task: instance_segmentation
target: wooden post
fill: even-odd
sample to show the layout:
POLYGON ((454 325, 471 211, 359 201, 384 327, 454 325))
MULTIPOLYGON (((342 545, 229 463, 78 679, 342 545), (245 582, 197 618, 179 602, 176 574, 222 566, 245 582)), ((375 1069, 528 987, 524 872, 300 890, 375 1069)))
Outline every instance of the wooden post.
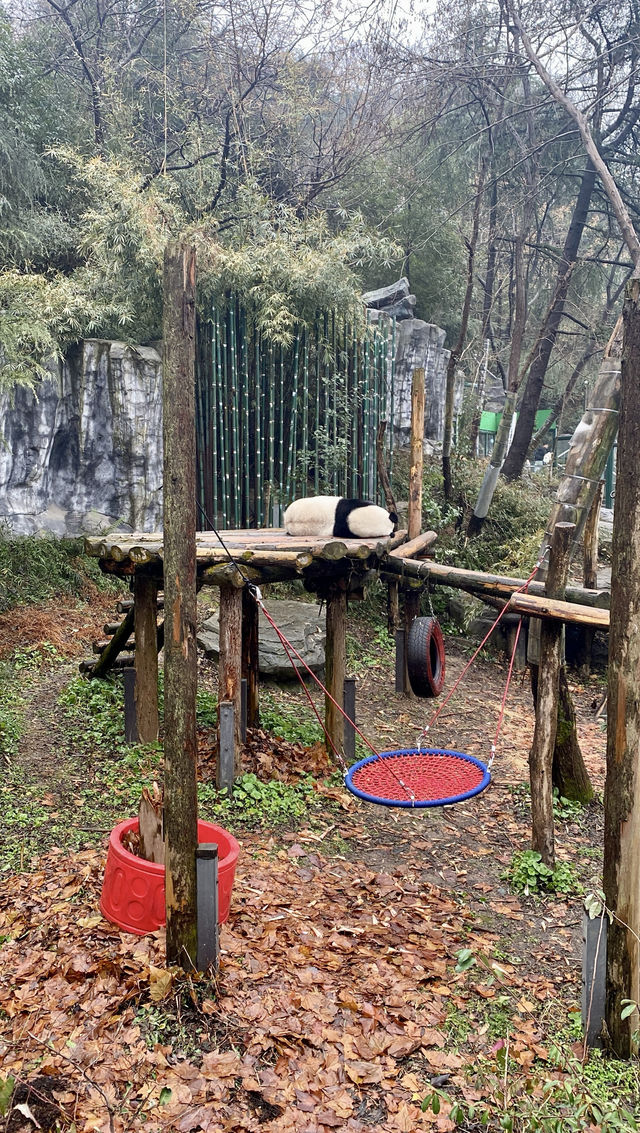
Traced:
POLYGON ((247 698, 246 703, 247 709, 246 718, 247 726, 252 728, 259 726, 259 609, 255 599, 246 587, 242 591, 242 677, 246 680, 247 698))
POLYGON ((408 533, 409 540, 415 539, 422 531, 422 501, 424 446, 425 381, 425 371, 421 368, 415 368, 412 376, 411 455, 409 492, 408 533))
POLYGON ((196 871, 197 825, 196 766, 197 756, 196 717, 197 662, 196 653, 196 574, 195 389, 195 249, 182 242, 169 242, 164 260, 163 385, 164 509, 165 691, 164 699, 165 739, 166 936, 167 964, 196 965, 197 954, 196 871))
POLYGON ((345 678, 344 685, 344 689, 343 706, 348 720, 344 720, 344 750, 345 758, 349 764, 355 760, 356 750, 356 734, 355 730, 356 716, 356 683, 355 678, 345 678))
MULTIPOLYGON (((384 436, 386 428, 386 421, 381 420, 378 425, 376 440, 376 458, 378 477, 384 492, 387 509, 392 513, 397 514, 397 506, 393 494, 384 455, 384 436)), ((387 619, 388 631, 391 636, 395 635, 400 623, 399 588, 398 582, 391 579, 388 583, 387 610, 387 619)))
POLYGON ((135 694, 137 729, 140 743, 154 743, 158 737, 158 662, 157 639, 157 598, 158 588, 156 580, 144 574, 136 572, 133 582, 134 590, 135 632, 135 669, 136 673, 135 694))
MULTIPOLYGON (((409 492, 408 535, 410 541, 415 539, 420 535, 422 527, 422 499, 423 477, 425 388, 425 377, 423 368, 415 368, 412 377, 411 453, 409 492)), ((404 624, 407 642, 412 622, 420 615, 421 588, 404 588, 404 624)), ((406 668, 406 650, 405 652, 405 695, 411 699, 413 696, 406 668)))
MULTIPOLYGON (((583 540, 583 583, 586 588, 597 589, 598 551, 598 532, 600 512, 604 490, 604 479, 598 486, 586 521, 583 540)), ((591 667, 591 654, 593 645, 594 631, 585 627, 582 634, 580 663, 584 673, 589 674, 591 667)))
POLYGON ((219 630, 219 700, 232 702, 234 707, 234 772, 236 777, 241 773, 240 744, 241 694, 242 659, 242 630, 243 590, 231 586, 225 585, 220 587, 219 630))
MULTIPOLYGON (((332 585, 327 596, 325 670, 327 690, 338 704, 342 704, 346 665, 346 591, 343 584, 337 583, 332 585)), ((328 735, 338 751, 343 751, 344 735, 344 718, 337 708, 327 696, 325 700, 325 725, 328 735)))
POLYGON ((640 413, 640 280, 630 280, 625 301, 621 407, 612 552, 611 624, 609 642, 607 729, 607 766, 604 797, 605 813, 603 885, 607 907, 616 915, 608 930, 606 1025, 614 1051, 619 1057, 629 1057, 637 1047, 638 1010, 622 1020, 623 1000, 640 1003, 640 792, 638 752, 640 748, 640 701, 638 695, 638 674, 640 670, 640 513, 640 413))
MULTIPOLYGON (((537 685, 536 718, 533 742, 529 758, 530 770, 532 826, 532 847, 541 854, 544 864, 552 868, 555 864, 552 779, 552 764, 557 730, 558 682, 562 659, 563 625, 545 620, 542 624, 540 639, 540 659, 537 685)), ((557 523, 553 533, 546 585, 549 598, 562 598, 566 584, 575 525, 568 523, 557 523)))

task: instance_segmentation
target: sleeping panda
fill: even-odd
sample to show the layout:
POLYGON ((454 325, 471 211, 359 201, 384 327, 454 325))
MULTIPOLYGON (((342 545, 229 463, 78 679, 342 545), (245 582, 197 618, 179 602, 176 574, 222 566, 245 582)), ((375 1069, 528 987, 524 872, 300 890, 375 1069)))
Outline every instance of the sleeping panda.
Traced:
POLYGON ((344 538, 364 538, 385 537, 392 534, 398 522, 398 516, 368 501, 332 496, 318 496, 295 500, 285 511, 284 523, 287 534, 294 536, 334 536, 344 538))

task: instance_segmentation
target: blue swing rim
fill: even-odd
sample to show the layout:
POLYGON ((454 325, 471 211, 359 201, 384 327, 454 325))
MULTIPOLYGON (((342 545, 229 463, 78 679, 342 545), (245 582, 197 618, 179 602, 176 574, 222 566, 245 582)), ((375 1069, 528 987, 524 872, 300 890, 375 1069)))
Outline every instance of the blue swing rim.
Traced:
POLYGON ((367 757, 352 765, 344 777, 345 786, 355 796, 367 802, 389 807, 398 807, 408 809, 421 809, 452 805, 476 796, 486 789, 491 781, 491 773, 485 764, 473 756, 449 749, 439 748, 406 748, 381 752, 367 757), (370 763, 384 759, 391 759, 401 755, 440 754, 456 758, 476 766, 484 773, 481 783, 469 791, 444 798, 431 800, 391 799, 364 792, 353 784, 353 775, 361 768, 370 763))

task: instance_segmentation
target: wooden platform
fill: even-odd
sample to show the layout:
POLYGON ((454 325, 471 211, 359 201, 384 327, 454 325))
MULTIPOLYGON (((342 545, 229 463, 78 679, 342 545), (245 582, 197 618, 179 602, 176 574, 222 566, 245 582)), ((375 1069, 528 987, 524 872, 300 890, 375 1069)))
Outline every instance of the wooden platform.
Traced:
MULTIPOLYGON (((406 531, 399 531, 385 539, 346 539, 288 536, 282 528, 223 530, 218 535, 211 531, 196 532, 196 552, 199 569, 229 561, 229 553, 237 562, 263 564, 299 564, 302 569, 316 559, 332 562, 347 558, 360 561, 375 557, 380 558, 406 541, 406 531)), ((128 534, 114 534, 106 536, 85 537, 85 550, 88 555, 122 565, 125 571, 128 564, 140 565, 161 564, 163 557, 163 533, 134 533, 128 534)))

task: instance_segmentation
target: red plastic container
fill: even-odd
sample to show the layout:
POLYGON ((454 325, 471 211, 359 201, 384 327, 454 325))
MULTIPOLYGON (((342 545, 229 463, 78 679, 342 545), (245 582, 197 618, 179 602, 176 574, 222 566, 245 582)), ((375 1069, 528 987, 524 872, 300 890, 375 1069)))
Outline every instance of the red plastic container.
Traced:
MULTIPOLYGON (((99 909, 106 918, 128 932, 141 935, 154 931, 165 924, 165 867, 133 855, 121 844, 125 833, 138 830, 138 818, 133 818, 120 823, 111 832, 99 909)), ((227 921, 239 849, 238 843, 229 832, 218 826, 204 821, 198 821, 198 839, 200 843, 216 843, 218 847, 218 923, 227 921)))

